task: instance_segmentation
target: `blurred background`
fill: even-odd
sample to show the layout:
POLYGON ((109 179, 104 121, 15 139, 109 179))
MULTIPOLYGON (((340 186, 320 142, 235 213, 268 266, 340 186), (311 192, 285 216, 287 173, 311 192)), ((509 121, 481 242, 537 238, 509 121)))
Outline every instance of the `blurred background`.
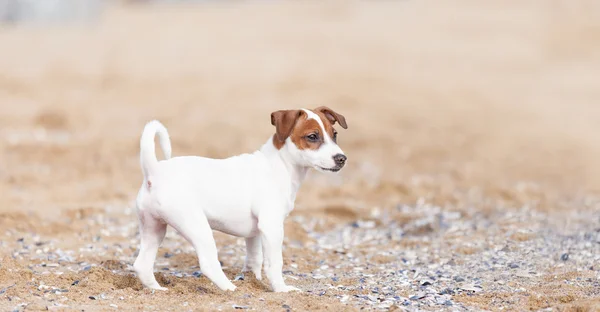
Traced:
POLYGON ((153 117, 162 120, 172 132, 175 155, 196 154, 218 157, 254 150, 274 131, 269 123, 270 112, 278 109, 327 105, 348 117, 350 129, 341 133, 341 143, 352 161, 340 179, 326 178, 324 183, 380 183, 382 179, 405 183, 414 175, 442 178, 466 187, 509 187, 517 182, 532 181, 570 191, 600 187, 598 156, 600 45, 597 1, 533 1, 525 4, 515 0, 491 5, 469 0, 463 4, 431 4, 415 1, 329 1, 321 3, 277 1, 202 1, 2 0, 0 6, 0 120, 3 150, 2 174, 41 187, 34 197, 8 195, 10 205, 48 204, 56 195, 61 201, 112 198, 118 193, 130 194, 140 176, 137 166, 137 140, 144 123, 153 117), (78 191, 73 191, 71 181, 77 180, 78 191))
MULTIPOLYGON (((591 208, 597 218, 596 194, 600 189, 600 6, 599 0, 565 1, 533 0, 437 2, 421 1, 218 1, 0 0, 0 211, 5 212, 1 227, 12 228, 33 214, 42 219, 75 209, 128 204, 134 199, 142 177, 138 163, 139 137, 146 121, 160 119, 170 131, 174 155, 222 157, 255 150, 274 133, 269 117, 274 110, 326 105, 347 117, 349 130, 340 129, 339 142, 349 158, 349 165, 338 175, 311 174, 298 196, 296 215, 317 217, 335 225, 401 204, 414 203, 420 199, 447 209, 472 209, 482 213, 527 205, 566 220, 591 208)), ((30 228, 43 227, 32 221, 30 228)), ((127 214, 128 223, 136 218, 127 214)))

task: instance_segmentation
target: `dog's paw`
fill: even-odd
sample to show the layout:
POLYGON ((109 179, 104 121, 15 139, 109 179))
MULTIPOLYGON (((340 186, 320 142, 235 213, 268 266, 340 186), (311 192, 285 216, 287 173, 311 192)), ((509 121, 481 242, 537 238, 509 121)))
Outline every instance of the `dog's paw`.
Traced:
POLYGON ((224 289, 224 291, 232 291, 232 292, 236 290, 237 287, 235 285, 231 284, 231 285, 224 289))
POLYGON ((165 287, 155 287, 151 289, 153 294, 154 293, 156 292, 154 291, 166 291, 169 289, 165 287))
POLYGON ((255 278, 260 281, 261 279, 262 281, 262 270, 261 268, 253 269, 255 268, 251 269, 245 267, 242 271, 242 275, 244 273, 250 273, 250 272, 254 274, 255 278))
POLYGON ((260 281, 261 279, 262 281, 262 273, 260 268, 258 269, 254 269, 251 271, 254 275, 256 279, 260 281))
POLYGON ((293 286, 287 285, 283 285, 283 286, 275 288, 274 291, 275 292, 294 292, 296 291, 301 292, 301 289, 297 288, 293 286))

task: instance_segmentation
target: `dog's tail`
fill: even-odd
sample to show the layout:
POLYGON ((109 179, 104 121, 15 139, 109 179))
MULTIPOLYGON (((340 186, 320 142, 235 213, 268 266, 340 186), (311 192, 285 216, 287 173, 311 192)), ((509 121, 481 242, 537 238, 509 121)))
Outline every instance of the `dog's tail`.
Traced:
POLYGON ((155 150, 155 135, 158 134, 161 148, 166 159, 171 158, 171 145, 168 133, 165 127, 157 120, 154 120, 147 123, 144 128, 140 141, 140 162, 143 173, 146 179, 153 174, 158 162, 155 150))

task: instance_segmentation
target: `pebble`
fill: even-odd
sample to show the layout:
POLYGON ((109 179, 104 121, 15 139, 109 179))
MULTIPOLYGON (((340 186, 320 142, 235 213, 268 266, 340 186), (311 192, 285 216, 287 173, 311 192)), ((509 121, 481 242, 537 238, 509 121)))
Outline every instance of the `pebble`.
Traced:
POLYGON ((237 281, 244 280, 244 276, 245 277, 243 273, 241 273, 237 275, 234 279, 234 281, 237 281))
POLYGON ((18 284, 14 284, 12 285, 11 285, 1 290, 0 289, 0 294, 4 294, 7 290, 16 286, 18 284))
POLYGON ((561 260, 563 261, 567 261, 569 258, 569 254, 567 253, 565 253, 561 255, 561 260))
POLYGON ((410 300, 419 300, 425 298, 427 295, 424 293, 419 293, 409 297, 410 300))
POLYGON ((248 309, 251 307, 247 306, 243 306, 234 304, 234 305, 231 306, 235 309, 248 309))
POLYGON ((459 288, 467 291, 478 292, 482 290, 482 287, 477 285, 467 284, 469 285, 465 285, 461 287, 459 288))

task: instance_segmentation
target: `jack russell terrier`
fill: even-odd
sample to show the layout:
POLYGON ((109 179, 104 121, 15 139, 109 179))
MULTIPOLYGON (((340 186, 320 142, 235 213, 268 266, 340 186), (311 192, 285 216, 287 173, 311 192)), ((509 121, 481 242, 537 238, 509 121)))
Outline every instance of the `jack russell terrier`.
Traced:
POLYGON ((264 260, 264 270, 274 292, 298 291, 300 289, 285 284, 282 273, 282 245, 284 237, 284 220, 293 209, 297 192, 309 169, 313 168, 322 172, 338 172, 345 165, 347 158, 337 144, 337 133, 333 126, 337 121, 342 128, 347 129, 345 117, 326 107, 320 107, 316 109, 282 110, 271 113, 271 124, 275 126, 277 132, 257 151, 224 159, 214 159, 192 156, 171 157, 171 146, 167 130, 161 123, 155 120, 146 124, 140 140, 140 160, 144 179, 136 200, 140 228, 141 246, 133 267, 143 285, 151 289, 167 290, 158 284, 153 273, 153 269, 157 251, 165 236, 167 225, 170 225, 192 244, 197 254, 202 273, 221 289, 233 291, 237 288, 226 276, 221 267, 212 230, 216 230, 232 235, 245 238, 247 254, 242 272, 252 272, 259 281, 264 260), (158 161, 156 156, 154 138, 157 133, 166 160, 158 161))

